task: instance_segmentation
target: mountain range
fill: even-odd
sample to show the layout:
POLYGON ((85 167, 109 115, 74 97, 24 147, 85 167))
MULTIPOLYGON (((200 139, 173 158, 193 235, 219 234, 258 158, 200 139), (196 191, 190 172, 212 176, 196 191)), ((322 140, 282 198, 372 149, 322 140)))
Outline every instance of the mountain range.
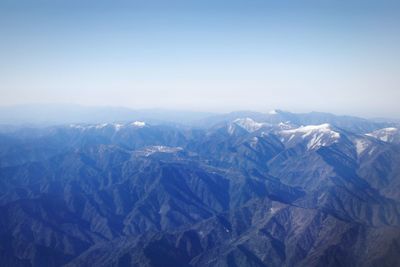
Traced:
POLYGON ((156 114, 130 113, 117 121, 112 115, 106 121, 70 120, 42 125, 2 125, 0 129, 0 266, 294 266, 400 266, 400 125, 395 122, 313 112, 301 114, 275 110, 268 113, 238 112, 223 114, 179 115, 186 120, 157 118, 156 114))

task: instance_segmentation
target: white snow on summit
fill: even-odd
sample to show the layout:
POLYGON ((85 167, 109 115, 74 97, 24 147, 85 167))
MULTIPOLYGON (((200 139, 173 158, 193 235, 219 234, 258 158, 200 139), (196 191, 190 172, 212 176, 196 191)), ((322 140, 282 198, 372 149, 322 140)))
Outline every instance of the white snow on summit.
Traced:
POLYGON ((141 128, 146 126, 146 123, 142 121, 136 121, 134 122, 130 125, 141 128))
POLYGON ((287 134, 302 134, 303 137, 306 137, 315 133, 321 133, 328 134, 333 138, 339 138, 340 134, 339 133, 332 130, 330 124, 326 123, 324 124, 318 125, 314 125, 302 126, 298 128, 289 130, 285 130, 281 132, 287 134))
POLYGON ((70 124, 69 127, 78 129, 82 130, 97 129, 102 129, 114 125, 112 124, 106 123, 103 123, 99 124, 90 125, 82 124, 70 124))
POLYGON ((325 123, 320 125, 314 125, 302 126, 296 129, 284 130, 279 133, 283 136, 282 141, 286 143, 291 146, 304 141, 307 141, 307 149, 314 149, 318 148, 322 146, 328 146, 334 143, 340 138, 340 134, 331 128, 330 124, 325 123))
POLYGON ((240 118, 235 120, 234 119, 234 123, 249 132, 253 132, 258 130, 266 125, 265 123, 261 123, 257 122, 250 118, 240 118))
POLYGON ((289 130, 293 128, 289 121, 285 122, 280 122, 278 125, 279 129, 284 130, 289 130))
POLYGON ((385 128, 374 131, 365 135, 372 137, 373 137, 382 141, 387 142, 399 142, 400 140, 400 132, 398 128, 390 127, 389 128, 385 128))
POLYGON ((103 124, 99 124, 93 127, 97 128, 95 129, 101 129, 106 127, 110 125, 107 123, 101 123, 103 124))
POLYGON ((117 123, 109 123, 93 124, 89 125, 85 124, 70 124, 69 127, 79 129, 84 131, 94 129, 99 130, 107 128, 108 129, 112 127, 113 128, 117 131, 121 130, 121 129, 130 125, 138 128, 142 128, 146 126, 146 123, 141 121, 136 121, 129 124, 117 123))

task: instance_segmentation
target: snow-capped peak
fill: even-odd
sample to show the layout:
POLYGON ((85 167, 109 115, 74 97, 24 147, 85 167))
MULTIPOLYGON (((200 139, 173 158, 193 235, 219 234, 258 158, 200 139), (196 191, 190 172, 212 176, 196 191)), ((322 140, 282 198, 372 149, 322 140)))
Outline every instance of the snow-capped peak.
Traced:
POLYGON ((234 119, 234 123, 249 132, 253 132, 256 131, 266 125, 264 124, 266 123, 261 123, 257 122, 250 118, 239 118, 235 120, 234 119))
POLYGON ((365 135, 372 137, 373 137, 382 141, 387 142, 399 142, 400 140, 400 132, 398 128, 391 127, 385 128, 374 131, 365 135))
POLYGON ((307 141, 307 149, 314 149, 318 148, 322 146, 328 146, 334 143, 340 138, 340 134, 332 129, 331 125, 327 123, 319 125, 312 125, 302 126, 298 128, 294 129, 286 130, 281 131, 280 133, 282 137, 282 141, 286 143, 287 145, 291 146, 304 141, 307 141))
POLYGON ((97 129, 101 129, 106 127, 109 126, 109 123, 101 123, 103 124, 98 124, 94 127, 97 129))
POLYGON ((274 115, 278 114, 278 111, 275 109, 271 110, 267 113, 270 115, 274 115))
POLYGON ((302 133, 304 137, 316 132, 320 132, 329 133, 336 137, 339 137, 339 133, 336 132, 331 129, 331 125, 327 123, 323 123, 325 124, 317 125, 313 125, 301 126, 298 128, 284 131, 282 132, 291 133, 302 133))
POLYGON ((288 130, 293 128, 289 121, 285 122, 281 122, 278 124, 278 128, 282 130, 288 130))
POLYGON ((115 124, 105 123, 101 123, 99 124, 94 124, 90 125, 82 124, 70 124, 69 127, 77 129, 84 130, 97 129, 97 130, 105 128, 112 126, 116 127, 115 124))
POLYGON ((146 126, 146 123, 142 121, 133 121, 135 122, 131 123, 131 125, 137 127, 141 128, 146 126))

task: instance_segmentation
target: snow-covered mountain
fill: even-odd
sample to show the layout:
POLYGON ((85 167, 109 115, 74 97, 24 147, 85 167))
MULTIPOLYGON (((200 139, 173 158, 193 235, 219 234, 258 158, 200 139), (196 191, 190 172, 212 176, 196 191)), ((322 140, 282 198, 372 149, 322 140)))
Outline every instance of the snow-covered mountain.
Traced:
POLYGON ((249 132, 253 132, 258 130, 264 127, 268 125, 265 123, 261 123, 257 122, 250 118, 240 118, 236 119, 232 122, 249 132))
POLYGON ((398 128, 390 127, 387 128, 379 129, 365 135, 367 135, 373 137, 385 142, 400 143, 400 132, 398 128))
POLYGON ((209 120, 206 127, 193 127, 149 122, 135 118, 121 122, 81 123, 40 128, 17 128, 2 132, 0 138, 0 266, 254 266, 400 266, 400 147, 396 140, 397 130, 368 120, 316 115, 298 115, 277 110, 270 114, 241 113, 229 114, 221 121, 209 120))
POLYGON ((302 126, 296 129, 284 130, 279 133, 282 137, 282 141, 289 147, 293 146, 301 142, 306 142, 307 149, 316 149, 322 146, 328 146, 338 141, 340 137, 340 133, 333 130, 330 124, 325 123, 320 125, 314 125, 302 126))

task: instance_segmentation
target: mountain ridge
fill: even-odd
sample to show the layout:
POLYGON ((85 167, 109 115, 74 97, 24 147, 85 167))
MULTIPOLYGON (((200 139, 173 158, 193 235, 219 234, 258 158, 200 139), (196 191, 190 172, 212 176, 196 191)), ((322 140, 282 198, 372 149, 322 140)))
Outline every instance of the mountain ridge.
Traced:
MULTIPOLYGON (((358 119, 351 123, 335 118, 322 124, 303 125, 302 114, 293 122, 261 121, 248 116, 231 118, 229 114, 225 121, 218 121, 208 127, 201 128, 133 120, 126 122, 50 126, 43 128, 22 128, 0 134, 1 151, 0 156, 0 264, 15 266, 86 266, 91 263, 100 266, 400 266, 400 144, 393 138, 383 140, 380 134, 382 124, 358 119), (246 123, 244 128, 237 123, 246 123)), ((279 111, 265 116, 278 116, 279 111)), ((315 123, 315 114, 310 121, 315 123)))

